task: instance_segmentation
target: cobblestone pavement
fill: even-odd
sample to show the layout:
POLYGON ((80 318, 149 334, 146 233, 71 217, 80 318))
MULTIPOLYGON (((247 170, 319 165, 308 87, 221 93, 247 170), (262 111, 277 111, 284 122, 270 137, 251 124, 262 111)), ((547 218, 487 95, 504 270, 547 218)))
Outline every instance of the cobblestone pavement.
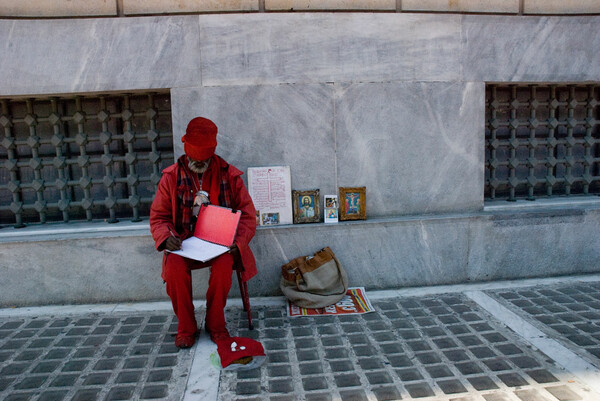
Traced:
MULTIPOLYGON (((265 347, 268 361, 257 370, 218 373, 210 356, 216 348, 203 333, 201 339, 205 345, 179 352, 173 345, 176 322, 167 303, 159 307, 153 304, 116 307, 108 312, 105 306, 71 313, 69 307, 63 307, 62 312, 32 312, 20 314, 19 310, 0 311, 0 400, 125 400, 154 399, 196 401, 264 400, 275 401, 349 400, 536 401, 600 401, 600 276, 581 279, 552 279, 438 288, 411 289, 369 294, 376 311, 367 314, 332 317, 325 316, 288 318, 282 300, 252 300, 255 330, 248 330, 246 316, 237 301, 227 308, 228 326, 232 334, 258 339, 265 347), (539 344, 562 344, 569 355, 569 363, 549 351, 539 344)), ((198 308, 198 321, 202 322, 203 308, 198 308)))
POLYGON ((177 332, 171 314, 147 313, 140 315, 130 314, 100 314, 83 316, 35 317, 0 319, 0 399, 5 401, 28 400, 52 401, 67 400, 87 401, 94 400, 165 399, 171 400, 180 399, 184 392, 191 358, 191 352, 178 352, 170 333, 177 332))
POLYGON ((264 344, 268 358, 267 363, 260 369, 244 372, 222 372, 219 393, 219 400, 387 400, 408 399, 469 401, 474 400, 498 401, 511 400, 532 401, 555 400, 600 400, 600 395, 595 394, 570 373, 562 369, 546 356, 531 346, 463 294, 444 294, 440 295, 390 299, 373 303, 377 311, 368 314, 336 317, 286 317, 284 307, 261 308, 256 314, 258 326, 252 333, 244 328, 246 323, 244 314, 230 324, 239 326, 238 335, 254 337, 264 344))

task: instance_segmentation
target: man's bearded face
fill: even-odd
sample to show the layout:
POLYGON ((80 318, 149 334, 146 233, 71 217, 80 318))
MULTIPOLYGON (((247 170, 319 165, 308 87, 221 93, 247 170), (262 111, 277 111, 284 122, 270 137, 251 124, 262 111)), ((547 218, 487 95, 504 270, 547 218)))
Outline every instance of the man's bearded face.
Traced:
POLYGON ((192 172, 199 174, 203 174, 207 169, 209 165, 210 161, 210 159, 208 159, 200 161, 195 160, 188 157, 188 166, 192 172))

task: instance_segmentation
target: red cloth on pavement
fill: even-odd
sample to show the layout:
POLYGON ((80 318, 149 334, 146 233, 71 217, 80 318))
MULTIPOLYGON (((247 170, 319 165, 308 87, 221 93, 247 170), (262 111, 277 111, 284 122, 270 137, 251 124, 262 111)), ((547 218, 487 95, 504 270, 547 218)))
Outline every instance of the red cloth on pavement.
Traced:
POLYGON ((230 365, 236 360, 241 358, 250 356, 254 358, 257 357, 265 357, 264 349, 261 343, 250 338, 238 337, 231 337, 229 338, 217 341, 217 349, 221 362, 222 367, 225 368, 230 365))

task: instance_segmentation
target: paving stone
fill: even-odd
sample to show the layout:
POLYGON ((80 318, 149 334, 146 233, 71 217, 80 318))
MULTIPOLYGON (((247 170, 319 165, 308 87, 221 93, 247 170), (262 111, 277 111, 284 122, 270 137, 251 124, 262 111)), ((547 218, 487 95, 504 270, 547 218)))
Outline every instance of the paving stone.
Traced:
POLYGON ((67 347, 74 348, 85 339, 82 337, 65 337, 58 341, 55 345, 55 346, 60 347, 67 347))
POLYGON ((328 359, 344 359, 349 357, 349 354, 346 348, 328 348, 326 349, 325 350, 325 357, 328 359))
POLYGON ((317 344, 316 340, 312 338, 299 338, 294 341, 295 346, 297 349, 310 348, 314 348, 318 345, 317 344))
POLYGON ((335 372, 349 371, 354 369, 354 367, 351 361, 347 360, 342 360, 338 361, 329 361, 329 364, 332 371, 335 372))
POLYGON ((483 372, 483 371, 476 363, 472 362, 467 362, 463 363, 458 363, 454 365, 463 375, 468 375, 475 374, 483 372))
POLYGON ((477 336, 473 335, 464 335, 462 336, 457 336, 457 339, 464 345, 468 347, 483 344, 483 343, 477 336))
POLYGON ((438 365, 434 366, 426 366, 425 368, 429 375, 433 378, 440 378, 454 376, 454 375, 449 368, 445 365, 438 365))
POLYGON ((84 381, 83 384, 87 386, 96 385, 102 385, 106 383, 110 377, 112 373, 92 373, 87 376, 84 381))
POLYGON ((34 336, 37 332, 37 330, 21 330, 14 335, 13 338, 18 339, 28 339, 34 336))
POLYGON ((287 352, 269 352, 271 353, 267 353, 268 362, 271 363, 285 363, 289 362, 289 356, 287 352))
POLYGON ((362 370, 371 370, 380 369, 384 367, 384 365, 382 361, 379 357, 374 357, 372 358, 363 358, 359 360, 359 364, 362 370))
POLYGON ((407 356, 403 355, 395 355, 393 356, 388 356, 387 358, 391 365, 392 366, 397 368, 398 367, 406 367, 411 366, 414 364, 412 362, 407 356))
POLYGON ((325 393, 314 393, 312 394, 306 394, 306 401, 332 401, 332 397, 331 394, 325 393))
MULTIPOLYGON (((266 337, 266 338, 273 339, 279 339, 279 340, 285 337, 286 335, 286 331, 281 329, 267 329, 263 331, 266 337)), ((311 333, 312 335, 312 330, 311 333)))
POLYGON ((278 365, 274 366, 268 366, 268 372, 270 377, 276 377, 287 376, 291 377, 292 373, 292 370, 290 365, 278 365))
POLYGON ((101 359, 95 364, 93 369, 96 370, 111 370, 115 369, 115 368, 120 361, 119 359, 101 359))
POLYGON ((450 338, 446 337, 442 338, 436 339, 431 340, 438 348, 442 349, 453 348, 458 347, 458 346, 455 341, 450 338))
POLYGON ((3 376, 18 375, 22 373, 28 369, 30 365, 31 364, 24 362, 20 363, 12 363, 6 366, 4 366, 0 372, 3 376))
POLYGON ((35 394, 31 392, 27 392, 23 393, 16 393, 8 395, 3 401, 27 401, 32 399, 35 394))
POLYGON ((237 379, 243 380, 248 379, 260 379, 261 377, 261 370, 259 369, 253 369, 249 370, 242 370, 237 372, 237 379))
POLYGON ((36 374, 39 373, 50 373, 54 371, 61 365, 61 361, 49 361, 45 362, 41 362, 33 368, 32 373, 36 374))
POLYGON ((366 345, 364 346, 360 345, 362 346, 353 346, 352 348, 357 357, 370 356, 374 356, 377 352, 375 348, 371 346, 366 345))
POLYGON ((346 374, 338 375, 334 376, 334 380, 336 384, 337 387, 350 387, 359 386, 361 385, 360 378, 358 375, 353 373, 354 374, 346 374))
POLYGON ((106 340, 107 336, 89 336, 91 337, 87 337, 83 343, 84 346, 97 346, 103 344, 106 340))
POLYGON ((53 387, 71 387, 76 382, 79 377, 79 375, 73 374, 66 374, 62 375, 58 375, 51 383, 50 386, 53 387))
POLYGON ((126 347, 121 347, 111 346, 113 347, 108 347, 103 354, 103 356, 108 358, 113 357, 119 357, 124 355, 126 350, 126 347))
POLYGON ((426 353, 421 353, 415 354, 416 358, 422 363, 426 365, 429 364, 436 364, 441 362, 441 360, 437 353, 431 352, 424 352, 426 353))
POLYGON ((401 400, 401 394, 399 390, 395 387, 389 387, 384 387, 376 388, 372 389, 372 391, 376 397, 377 401, 386 401, 401 400))
POLYGON ((321 337, 321 342, 324 347, 331 347, 343 345, 343 342, 341 338, 336 336, 332 336, 330 337, 321 337))
POLYGON ((466 352, 462 350, 452 350, 450 351, 444 351, 443 353, 450 361, 457 362, 466 360, 470 359, 466 352))
POLYGON ((510 358, 510 361, 520 368, 523 369, 533 368, 540 367, 540 363, 533 358, 528 356, 518 356, 520 357, 510 358))
POLYGON ((446 328, 456 335, 470 333, 472 333, 466 325, 459 324, 457 325, 452 325, 446 326, 446 328))
POLYGON ((508 373, 504 374, 498 374, 497 377, 506 385, 510 387, 515 387, 527 385, 528 383, 523 377, 516 373, 508 373))
POLYGON ((407 344, 414 352, 425 351, 431 350, 432 349, 430 345, 425 341, 408 341, 407 344))
POLYGON ((480 376, 476 377, 471 377, 467 378, 467 379, 476 390, 481 391, 496 389, 499 387, 495 384, 495 383, 490 377, 486 376, 480 376))
POLYGON ((393 383, 393 379, 391 375, 385 371, 381 371, 377 372, 366 372, 365 374, 367 378, 367 379, 371 385, 379 385, 384 384, 393 383))
POLYGON ((483 334, 482 337, 483 337, 488 341, 494 343, 502 342, 506 342, 507 340, 506 338, 499 333, 489 333, 487 334, 483 334))
MULTIPOLYGON (((296 337, 313 336, 313 332, 311 328, 309 327, 294 327, 296 328, 292 328, 292 333, 294 337, 296 337)), ((280 337, 273 337, 276 338, 282 338, 280 337)))
POLYGON ((328 388, 327 380, 323 377, 309 377, 307 378, 302 378, 302 381, 303 387, 305 391, 320 390, 328 388))
POLYGON ((360 390, 356 389, 358 390, 346 390, 340 391, 340 396, 342 401, 368 401, 367 394, 363 391, 365 390, 360 390))
POLYGON ((138 382, 143 372, 141 371, 124 371, 119 373, 116 379, 116 383, 133 383, 138 382))
POLYGON ((493 371, 497 371, 510 370, 511 368, 509 364, 505 361, 503 359, 495 358, 496 359, 492 359, 483 361, 484 364, 487 365, 489 369, 493 371))
POLYGON ((401 381, 405 382, 408 381, 422 380, 424 378, 421 374, 417 369, 413 368, 408 368, 410 369, 397 369, 396 372, 401 381))
POLYGON ((521 400, 524 401, 547 401, 548 399, 547 397, 541 394, 538 390, 534 389, 529 389, 525 390, 518 390, 513 393, 521 400))
POLYGON ((317 332, 321 335, 330 335, 339 334, 339 331, 337 327, 332 325, 327 325, 325 326, 317 326, 317 332))
POLYGON ((144 368, 146 365, 148 361, 146 358, 128 358, 130 359, 126 359, 123 368, 126 369, 137 369, 144 368))
POLYGON ((40 350, 36 350, 34 351, 25 351, 21 353, 14 358, 15 361, 30 361, 34 360, 39 357, 42 353, 44 351, 40 350))
MULTIPOLYGON (((303 363, 299 364, 299 368, 300 372, 301 375, 305 375, 322 374, 323 372, 323 367, 321 363, 319 362, 316 362, 312 363, 303 363)), ((338 361, 340 362, 335 362, 337 363, 341 363, 345 361, 338 361)), ((348 370, 352 370, 352 366, 348 369, 348 370)))
POLYGON ((413 398, 420 398, 427 397, 435 395, 434 391, 431 388, 428 384, 423 382, 424 383, 406 384, 405 388, 413 398))
POLYGON ((436 382, 436 383, 445 394, 454 394, 458 393, 467 392, 467 390, 459 380, 441 380, 436 382))
POLYGON ((388 343, 386 344, 381 344, 380 347, 383 354, 387 355, 403 353, 405 351, 399 343, 388 343))
POLYGON ((68 393, 68 391, 54 390, 52 391, 48 391, 41 393, 39 399, 38 397, 38 401, 63 401, 68 393))
POLYGON ((39 334, 39 337, 53 337, 53 338, 58 336, 63 333, 63 329, 48 329, 46 330, 45 330, 39 334))
POLYGON ((511 355, 522 354, 523 352, 522 350, 513 344, 504 344, 500 345, 496 345, 495 349, 497 349, 505 355, 511 355))
POLYGON ((578 394, 565 385, 559 385, 561 386, 556 386, 544 387, 550 393, 557 399, 560 401, 575 401, 582 400, 582 397, 578 394))
POLYGON ((168 385, 147 385, 142 390, 140 399, 155 399, 167 397, 168 393, 168 385))
POLYGON ((529 375, 531 377, 538 383, 543 384, 548 383, 557 382, 560 380, 546 370, 544 369, 539 369, 537 370, 533 370, 525 371, 525 373, 529 375))
POLYGON ((95 354, 96 350, 95 348, 79 348, 72 356, 72 358, 76 359, 85 358, 90 358, 95 354))
POLYGON ((399 319, 401 320, 396 320, 392 321, 392 325, 394 328, 401 329, 414 329, 414 325, 408 320, 404 319, 399 319))
POLYGON ((475 347, 469 348, 469 351, 479 359, 495 357, 497 355, 490 348, 482 346, 483 347, 475 347))
POLYGON ((269 383, 269 391, 275 393, 290 393, 294 391, 294 387, 292 382, 289 380, 286 379, 282 380, 270 380, 269 383))
POLYGON ((82 372, 90 362, 89 360, 77 360, 73 361, 68 361, 64 366, 62 369, 63 372, 82 372))
POLYGON ((9 340, 0 348, 3 350, 16 350, 24 346, 27 341, 28 340, 9 340))
POLYGON ((54 340, 55 339, 49 338, 46 338, 42 339, 37 339, 32 341, 28 346, 28 348, 44 348, 49 346, 54 340))
POLYGON ((296 352, 297 359, 301 362, 304 361, 319 360, 321 358, 316 350, 302 350, 296 352))
POLYGON ((413 339, 417 339, 421 338, 421 336, 419 332, 415 330, 399 330, 398 333, 403 339, 408 340, 413 339))
POLYGON ((427 336, 431 338, 436 337, 446 336, 446 332, 442 329, 439 327, 431 327, 423 329, 423 333, 427 336))
POLYGON ((24 321, 10 321, 3 324, 0 327, 1 330, 13 330, 23 325, 24 321))
POLYGON ((154 363, 153 367, 157 368, 158 367, 166 367, 175 366, 177 363, 177 356, 160 356, 162 357, 157 357, 154 363))
POLYGON ((16 384, 15 388, 20 389, 36 389, 40 387, 48 378, 47 374, 42 376, 34 375, 36 376, 31 376, 27 377, 17 384, 16 384))

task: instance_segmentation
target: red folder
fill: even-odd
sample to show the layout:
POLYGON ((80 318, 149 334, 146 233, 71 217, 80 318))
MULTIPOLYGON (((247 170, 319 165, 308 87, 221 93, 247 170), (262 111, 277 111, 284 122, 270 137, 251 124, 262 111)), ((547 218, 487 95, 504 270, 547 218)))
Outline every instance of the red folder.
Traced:
POLYGON ((200 239, 213 243, 229 247, 234 244, 234 240, 241 215, 241 211, 235 211, 231 209, 214 205, 202 205, 199 212, 195 228, 194 236, 200 239))

